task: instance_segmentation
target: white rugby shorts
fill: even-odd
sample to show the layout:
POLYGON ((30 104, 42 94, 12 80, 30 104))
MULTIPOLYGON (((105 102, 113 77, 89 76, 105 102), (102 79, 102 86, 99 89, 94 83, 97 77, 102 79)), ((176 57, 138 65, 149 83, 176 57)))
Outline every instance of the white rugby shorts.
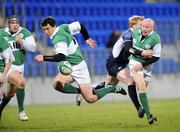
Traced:
POLYGON ((72 71, 71 75, 74 80, 79 84, 91 83, 91 81, 88 68, 86 63, 83 59, 83 61, 77 65, 72 66, 72 71))
POLYGON ((15 70, 19 72, 23 75, 24 75, 24 64, 20 65, 14 65, 12 64, 7 74, 6 78, 8 79, 9 75, 12 71, 16 71, 15 70))
MULTIPOLYGON (((149 82, 151 80, 151 76, 152 70, 151 69, 151 65, 144 67, 141 71, 137 72, 145 75, 144 76, 145 80, 149 82)), ((128 68, 129 66, 130 72, 130 76, 133 77, 136 73, 133 71, 132 70, 133 66, 138 63, 141 63, 137 61, 135 61, 135 60, 131 58, 129 61, 128 68)))

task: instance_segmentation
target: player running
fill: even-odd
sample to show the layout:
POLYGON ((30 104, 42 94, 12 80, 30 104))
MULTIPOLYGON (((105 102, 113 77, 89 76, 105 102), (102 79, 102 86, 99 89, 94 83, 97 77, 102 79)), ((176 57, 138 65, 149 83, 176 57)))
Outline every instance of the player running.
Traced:
POLYGON ((38 62, 49 61, 53 62, 57 62, 68 61, 72 66, 72 73, 69 75, 64 75, 60 72, 57 74, 54 80, 53 85, 56 90, 63 93, 69 93, 74 94, 81 93, 84 99, 89 103, 93 103, 105 96, 106 94, 111 93, 118 93, 122 90, 121 89, 120 87, 115 87, 110 85, 105 88, 97 90, 93 94, 92 90, 90 77, 86 62, 84 60, 77 41, 73 35, 79 33, 81 33, 86 41, 87 44, 92 47, 96 47, 96 41, 89 37, 89 35, 86 29, 83 24, 78 21, 70 24, 65 24, 58 26, 56 25, 56 21, 55 19, 51 17, 46 17, 48 18, 43 19, 41 25, 42 28, 45 34, 48 38, 51 38, 55 51, 56 55, 48 55, 50 56, 38 54, 34 59, 38 62), (78 86, 78 87, 73 86, 71 83, 76 82, 77 82, 78 86))
POLYGON ((36 48, 36 45, 35 40, 33 36, 27 29, 20 26, 20 20, 18 16, 14 15, 13 15, 8 18, 8 27, 5 28, 0 30, 0 35, 4 37, 8 42, 15 58, 15 60, 12 64, 7 76, 8 82, 8 87, 5 94, 4 94, 2 102, 0 106, 0 110, 1 114, 4 108, 8 103, 10 100, 14 95, 16 93, 19 111, 19 119, 22 121, 26 121, 29 119, 25 112, 24 108, 25 90, 25 79, 23 75, 24 75, 24 64, 26 51, 34 52, 36 48))

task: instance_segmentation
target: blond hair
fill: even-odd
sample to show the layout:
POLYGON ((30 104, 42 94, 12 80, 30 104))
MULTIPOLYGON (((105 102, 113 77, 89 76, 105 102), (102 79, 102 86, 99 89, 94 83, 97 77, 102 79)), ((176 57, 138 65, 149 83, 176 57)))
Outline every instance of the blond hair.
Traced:
POLYGON ((129 27, 132 28, 133 26, 134 25, 138 23, 138 21, 143 21, 144 20, 144 16, 134 15, 133 16, 129 18, 129 27))

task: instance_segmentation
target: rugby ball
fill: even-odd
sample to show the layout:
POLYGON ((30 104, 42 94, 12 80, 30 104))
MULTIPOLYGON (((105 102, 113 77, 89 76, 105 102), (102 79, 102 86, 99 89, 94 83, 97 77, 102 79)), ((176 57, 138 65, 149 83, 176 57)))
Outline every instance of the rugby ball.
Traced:
POLYGON ((59 63, 59 71, 64 75, 70 75, 72 72, 72 68, 71 64, 67 61, 62 61, 60 62, 59 63))

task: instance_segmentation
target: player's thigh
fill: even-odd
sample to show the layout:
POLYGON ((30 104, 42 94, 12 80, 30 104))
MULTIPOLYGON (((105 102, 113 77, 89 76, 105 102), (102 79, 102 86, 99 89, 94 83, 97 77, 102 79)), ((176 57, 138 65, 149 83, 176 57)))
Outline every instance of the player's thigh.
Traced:
POLYGON ((118 84, 119 80, 115 77, 108 75, 107 74, 106 80, 106 84, 105 85, 109 84, 116 85, 118 84))
POLYGON ((72 78, 79 84, 89 84, 87 83, 91 84, 91 81, 89 71, 87 65, 85 61, 83 61, 77 65, 73 66, 73 72, 71 74, 72 78))
POLYGON ((53 85, 54 84, 58 82, 63 84, 68 83, 74 82, 73 81, 73 79, 71 75, 64 75, 60 73, 58 74, 57 74, 53 81, 53 85))
POLYGON ((118 80, 123 82, 127 84, 132 84, 133 81, 131 77, 130 78, 130 73, 128 69, 127 68, 123 68, 125 69, 120 70, 117 75, 118 80))
POLYGON ((25 80, 22 74, 19 72, 15 70, 13 71, 11 71, 8 75, 8 82, 16 86, 17 87, 22 88, 20 87, 25 87, 25 80))

